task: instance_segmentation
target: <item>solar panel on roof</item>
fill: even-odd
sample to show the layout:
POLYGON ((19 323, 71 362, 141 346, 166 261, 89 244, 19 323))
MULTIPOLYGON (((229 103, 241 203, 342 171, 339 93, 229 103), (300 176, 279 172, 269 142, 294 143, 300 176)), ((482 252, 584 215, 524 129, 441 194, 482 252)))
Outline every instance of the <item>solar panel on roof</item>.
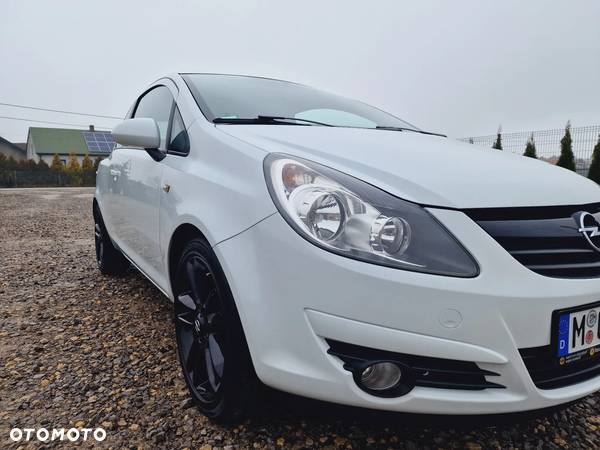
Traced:
POLYGON ((83 132, 84 138, 89 151, 96 153, 109 153, 113 150, 115 146, 115 142, 110 132, 83 132))

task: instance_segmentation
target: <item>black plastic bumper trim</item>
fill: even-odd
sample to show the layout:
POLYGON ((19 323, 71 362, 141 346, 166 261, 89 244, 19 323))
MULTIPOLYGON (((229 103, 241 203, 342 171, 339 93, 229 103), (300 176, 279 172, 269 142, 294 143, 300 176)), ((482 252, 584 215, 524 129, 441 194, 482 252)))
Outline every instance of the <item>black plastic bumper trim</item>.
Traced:
POLYGON ((344 369, 353 373, 356 382, 362 389, 374 395, 388 397, 393 397, 406 394, 415 386, 445 389, 468 390, 482 390, 490 388, 506 388, 503 385, 488 381, 486 377, 500 376, 497 373, 479 368, 475 362, 463 361, 399 353, 369 348, 328 339, 326 341, 329 346, 328 353, 342 360, 344 369), (383 361, 393 362, 403 369, 403 376, 400 387, 396 390, 386 391, 371 391, 363 388, 360 384, 360 374, 368 365, 383 361))
POLYGON ((591 360, 586 360, 562 366, 558 364, 555 356, 553 352, 553 346, 546 346, 520 349, 519 351, 524 362, 534 383, 539 389, 546 390, 561 388, 577 384, 594 378, 600 375, 600 355, 591 360))

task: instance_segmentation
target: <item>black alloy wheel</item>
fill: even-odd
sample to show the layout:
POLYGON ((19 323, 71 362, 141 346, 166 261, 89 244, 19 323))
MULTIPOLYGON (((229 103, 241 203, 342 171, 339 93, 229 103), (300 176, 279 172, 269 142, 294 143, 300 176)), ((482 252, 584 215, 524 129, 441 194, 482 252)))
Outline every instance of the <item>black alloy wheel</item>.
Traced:
POLYGON ((224 422, 234 421, 241 417, 257 384, 239 317, 231 294, 215 255, 210 248, 203 240, 195 239, 188 244, 179 262, 176 274, 176 294, 174 308, 174 316, 178 353, 185 380, 194 401, 199 408, 207 417, 224 422))
POLYGON ((215 282, 214 275, 207 262, 201 255, 191 254, 186 257, 183 278, 186 289, 178 295, 175 307, 176 330, 181 360, 185 375, 193 392, 204 404, 209 405, 219 401, 219 397, 224 368, 225 359, 222 351, 223 335, 222 303, 215 282))

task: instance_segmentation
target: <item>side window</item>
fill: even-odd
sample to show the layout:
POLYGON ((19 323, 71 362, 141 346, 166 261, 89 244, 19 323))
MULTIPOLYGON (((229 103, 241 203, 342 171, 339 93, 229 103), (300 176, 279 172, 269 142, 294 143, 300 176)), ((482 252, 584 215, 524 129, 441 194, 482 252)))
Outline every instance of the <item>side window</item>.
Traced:
POLYGON ((178 108, 175 107, 173 115, 173 120, 170 135, 170 140, 168 148, 168 151, 180 154, 186 155, 189 153, 190 145, 188 135, 182 118, 178 108))
POLYGON ((166 151, 166 143, 169 121, 174 102, 173 98, 168 88, 164 86, 159 86, 149 91, 139 100, 133 117, 138 118, 151 118, 155 119, 158 125, 161 139, 160 144, 160 150, 166 151))

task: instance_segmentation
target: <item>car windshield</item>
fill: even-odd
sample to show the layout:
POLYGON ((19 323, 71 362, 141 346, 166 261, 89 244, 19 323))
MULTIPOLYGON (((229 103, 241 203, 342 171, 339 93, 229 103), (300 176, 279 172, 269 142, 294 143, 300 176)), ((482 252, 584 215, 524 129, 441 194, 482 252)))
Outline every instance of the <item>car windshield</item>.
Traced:
POLYGON ((284 81, 256 77, 212 74, 185 74, 183 76, 200 108, 208 120, 224 123, 253 123, 240 121, 242 119, 264 119, 256 123, 277 123, 263 120, 270 118, 302 125, 316 125, 320 124, 340 127, 381 128, 400 128, 418 131, 416 127, 381 110, 358 101, 346 98, 303 85, 284 81))

